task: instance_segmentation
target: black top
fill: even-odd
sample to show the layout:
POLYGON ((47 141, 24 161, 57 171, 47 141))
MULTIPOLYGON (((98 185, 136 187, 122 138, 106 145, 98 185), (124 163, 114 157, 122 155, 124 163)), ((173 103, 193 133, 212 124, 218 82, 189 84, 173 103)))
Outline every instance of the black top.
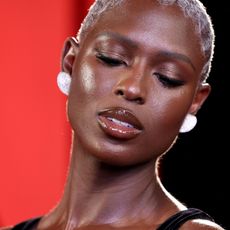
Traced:
POLYGON ((30 219, 20 223, 16 225, 11 229, 14 230, 30 230, 34 228, 32 227, 35 227, 38 223, 40 221, 41 217, 37 217, 37 218, 30 219))
MULTIPOLYGON (((187 221, 193 219, 205 219, 209 220, 214 221, 213 218, 203 211, 198 209, 193 208, 189 208, 189 209, 181 211, 175 214, 170 217, 156 229, 159 230, 177 230, 181 226, 187 221)), ((16 225, 11 229, 13 230, 32 230, 38 223, 41 218, 42 217, 38 217, 36 218, 30 219, 20 223, 16 225)))
POLYGON ((186 221, 194 219, 203 219, 210 220, 214 222, 213 218, 203 211, 198 209, 193 208, 189 208, 189 209, 181 211, 175 214, 170 217, 156 229, 159 230, 176 230, 180 228, 186 221))

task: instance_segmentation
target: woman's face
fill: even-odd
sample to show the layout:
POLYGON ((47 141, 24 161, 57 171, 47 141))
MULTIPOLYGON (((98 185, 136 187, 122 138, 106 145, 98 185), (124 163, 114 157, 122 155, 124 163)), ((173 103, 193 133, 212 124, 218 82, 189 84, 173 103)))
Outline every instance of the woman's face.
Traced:
POLYGON ((168 150, 176 138, 184 118, 188 112, 196 112, 205 94, 202 90, 197 89, 199 78, 203 63, 203 59, 197 37, 194 32, 193 26, 189 20, 185 18, 182 12, 174 6, 160 6, 151 0, 136 0, 128 0, 122 5, 103 15, 80 43, 80 47, 74 47, 75 58, 71 70, 72 82, 68 102, 68 116, 78 142, 78 147, 107 163, 118 165, 130 165, 145 162, 153 159, 168 150))

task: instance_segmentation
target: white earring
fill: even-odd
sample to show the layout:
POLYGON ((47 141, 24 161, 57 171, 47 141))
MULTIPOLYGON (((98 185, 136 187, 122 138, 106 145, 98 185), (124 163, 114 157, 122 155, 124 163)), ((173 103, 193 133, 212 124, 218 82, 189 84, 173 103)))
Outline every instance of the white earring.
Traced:
POLYGON ((70 94, 69 93, 71 81, 71 76, 67 73, 63 71, 59 72, 59 73, 57 77, 57 84, 61 92, 65 94, 66 95, 70 94))
POLYGON ((197 122, 197 119, 195 115, 191 114, 187 114, 179 131, 181 133, 183 133, 191 131, 195 126, 197 122))

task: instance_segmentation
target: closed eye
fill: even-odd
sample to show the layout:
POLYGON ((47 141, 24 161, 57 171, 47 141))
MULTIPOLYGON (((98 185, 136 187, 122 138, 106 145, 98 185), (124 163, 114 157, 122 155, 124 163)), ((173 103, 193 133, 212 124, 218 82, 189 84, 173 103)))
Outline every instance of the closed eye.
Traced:
POLYGON ((96 56, 96 58, 103 62, 104 63, 109 66, 114 67, 126 64, 125 62, 119 59, 107 56, 101 53, 98 53, 96 56))
POLYGON ((159 73, 154 73, 154 74, 158 79, 163 86, 169 88, 173 88, 178 87, 184 85, 185 82, 182 80, 175 79, 159 73))

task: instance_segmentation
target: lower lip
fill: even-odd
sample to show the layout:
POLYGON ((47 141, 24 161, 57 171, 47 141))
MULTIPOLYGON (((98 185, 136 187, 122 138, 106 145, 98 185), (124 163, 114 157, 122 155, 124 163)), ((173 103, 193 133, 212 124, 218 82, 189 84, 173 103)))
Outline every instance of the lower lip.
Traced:
POLYGON ((127 140, 128 139, 132 139, 138 136, 141 132, 142 131, 132 127, 127 127, 117 124, 103 116, 99 116, 98 119, 99 124, 102 130, 108 135, 115 138, 119 139, 123 139, 127 140))

